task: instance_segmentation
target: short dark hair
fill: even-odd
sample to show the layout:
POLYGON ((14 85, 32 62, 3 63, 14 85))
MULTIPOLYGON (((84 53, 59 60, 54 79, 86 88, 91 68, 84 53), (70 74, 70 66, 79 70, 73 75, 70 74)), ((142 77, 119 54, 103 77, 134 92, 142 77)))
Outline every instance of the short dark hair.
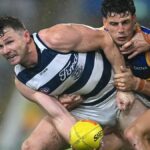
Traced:
POLYGON ((116 13, 118 14, 127 12, 127 11, 131 13, 131 15, 134 15, 136 11, 136 10, 133 0, 103 0, 101 7, 101 10, 102 16, 106 18, 106 17, 112 13, 116 13))
POLYGON ((26 28, 22 22, 17 18, 10 16, 2 16, 4 17, 0 17, 0 35, 1 37, 4 33, 4 29, 8 27, 10 27, 14 29, 15 30, 25 30, 26 28))

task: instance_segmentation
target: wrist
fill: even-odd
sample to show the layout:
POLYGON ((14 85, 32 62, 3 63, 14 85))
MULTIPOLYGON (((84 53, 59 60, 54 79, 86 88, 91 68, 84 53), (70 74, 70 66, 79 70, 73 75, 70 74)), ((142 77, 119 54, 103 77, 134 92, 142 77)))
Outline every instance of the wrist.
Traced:
POLYGON ((144 90, 146 82, 144 79, 136 78, 136 85, 134 90, 138 92, 140 92, 144 90))

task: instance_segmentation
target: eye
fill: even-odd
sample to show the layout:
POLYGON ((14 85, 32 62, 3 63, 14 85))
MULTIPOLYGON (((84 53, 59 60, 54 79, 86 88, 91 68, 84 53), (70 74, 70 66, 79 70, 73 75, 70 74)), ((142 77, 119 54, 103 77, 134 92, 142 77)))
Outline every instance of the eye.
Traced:
POLYGON ((4 48, 3 47, 3 45, 0 45, 0 49, 4 48))
POLYGON ((8 45, 14 42, 13 40, 9 40, 11 41, 8 41, 4 44, 8 45))
POLYGON ((128 25, 130 22, 130 20, 127 20, 121 23, 124 25, 128 25))
POLYGON ((115 26, 119 25, 118 24, 117 22, 110 22, 110 25, 115 26))

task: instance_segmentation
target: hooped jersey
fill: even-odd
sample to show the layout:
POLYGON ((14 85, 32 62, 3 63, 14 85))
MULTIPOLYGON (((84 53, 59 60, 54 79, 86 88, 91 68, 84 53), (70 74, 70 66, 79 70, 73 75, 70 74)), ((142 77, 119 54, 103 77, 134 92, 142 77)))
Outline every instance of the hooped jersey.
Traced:
POLYGON ((37 48, 38 57, 38 61, 37 65, 33 68, 26 68, 19 64, 15 66, 15 73, 17 78, 23 83, 30 88, 35 90, 40 91, 49 95, 57 95, 74 93, 82 95, 90 99, 85 101, 85 105, 95 105, 102 101, 106 99, 115 92, 115 88, 112 84, 113 74, 111 67, 108 61, 105 57, 103 53, 99 51, 95 52, 80 53, 72 51, 68 53, 62 53, 54 50, 46 46, 40 38, 36 32, 32 36, 37 48))
MULTIPOLYGON (((127 60, 125 61, 127 61, 127 65, 130 66, 131 69, 134 75, 141 78, 145 79, 150 80, 150 50, 147 51, 138 55, 131 59, 127 60)), ((149 29, 145 27, 141 26, 141 29, 144 33, 149 34, 150 34, 150 29, 149 29)))

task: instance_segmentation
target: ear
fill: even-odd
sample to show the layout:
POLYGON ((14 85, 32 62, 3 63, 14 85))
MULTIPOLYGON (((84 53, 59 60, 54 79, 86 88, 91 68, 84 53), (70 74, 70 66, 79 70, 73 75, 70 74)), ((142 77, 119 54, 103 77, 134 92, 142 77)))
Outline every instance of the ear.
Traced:
POLYGON ((24 32, 24 36, 25 40, 27 43, 30 42, 31 38, 30 34, 28 30, 25 30, 24 32))
POLYGON ((133 15, 132 18, 133 22, 136 23, 137 21, 136 15, 133 15))
POLYGON ((103 17, 103 22, 104 28, 107 28, 107 19, 103 17))

